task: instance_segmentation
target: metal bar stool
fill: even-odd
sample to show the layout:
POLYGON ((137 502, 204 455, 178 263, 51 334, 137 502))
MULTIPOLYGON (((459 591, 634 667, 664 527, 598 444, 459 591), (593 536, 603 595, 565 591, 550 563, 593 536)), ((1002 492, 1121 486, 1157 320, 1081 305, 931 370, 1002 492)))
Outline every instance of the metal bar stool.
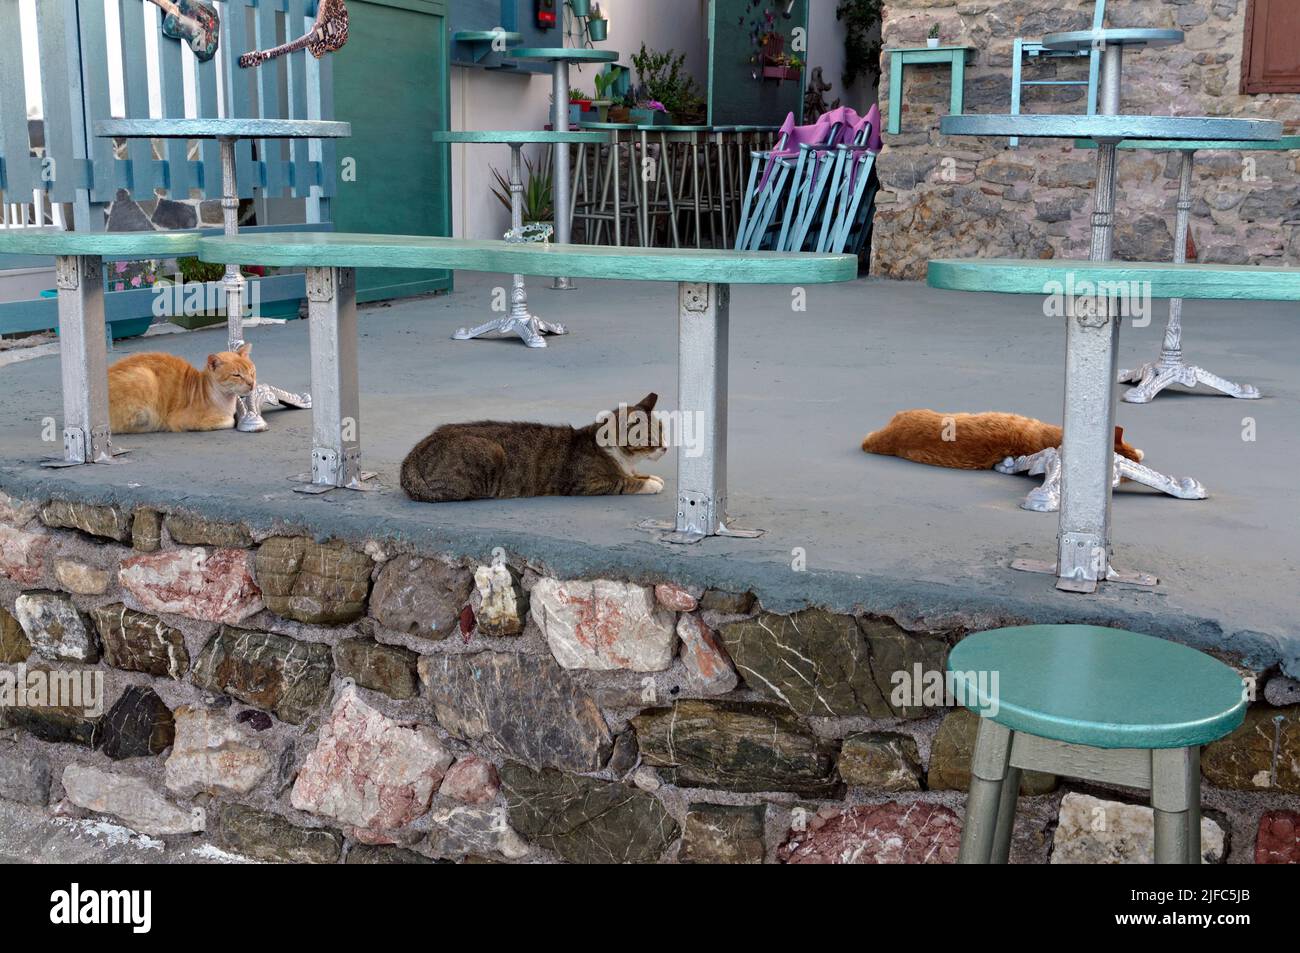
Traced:
POLYGON ((702 226, 705 213, 704 200, 705 190, 712 186, 708 181, 701 182, 701 173, 708 177, 707 168, 701 169, 701 137, 709 132, 709 126, 677 125, 658 126, 662 142, 669 153, 669 174, 675 186, 675 200, 677 215, 686 219, 679 224, 678 233, 693 228, 695 248, 703 248, 702 226))
POLYGON ((676 199, 672 182, 671 153, 664 127, 659 125, 642 125, 638 127, 640 133, 642 153, 641 182, 641 230, 646 246, 654 245, 658 219, 665 221, 665 241, 671 241, 671 247, 678 248, 680 243, 676 212, 676 199), (654 158, 650 159, 653 148, 654 158))
POLYGON ((1021 774, 1026 769, 1150 790, 1154 814, 1156 863, 1200 863, 1200 747, 1227 735, 1243 722, 1248 701, 1241 677, 1230 667, 1187 646, 1123 630, 1081 625, 1036 625, 984 631, 962 640, 948 656, 949 685, 959 702, 982 716, 972 759, 970 786, 959 863, 1007 863, 1021 774))
POLYGON ((610 137, 605 149, 605 167, 602 174, 598 166, 595 184, 598 204, 589 210, 586 217, 593 225, 593 244, 600 243, 601 234, 612 236, 612 245, 623 247, 625 233, 630 241, 633 231, 640 232, 640 176, 636 160, 636 124, 600 122, 581 122, 579 127, 585 131, 596 131, 605 133, 610 137), (626 175, 623 169, 622 156, 625 145, 629 156, 626 175), (629 133, 625 140, 624 133, 629 133))

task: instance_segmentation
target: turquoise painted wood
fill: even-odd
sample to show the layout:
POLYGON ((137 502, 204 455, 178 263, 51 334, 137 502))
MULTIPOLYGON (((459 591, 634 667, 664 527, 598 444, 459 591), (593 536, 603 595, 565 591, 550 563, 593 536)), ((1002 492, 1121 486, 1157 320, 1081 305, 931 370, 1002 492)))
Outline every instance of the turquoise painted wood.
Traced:
POLYGON ((200 258, 210 262, 312 267, 450 269, 543 276, 564 274, 582 278, 746 284, 798 284, 849 281, 857 277, 857 260, 854 256, 678 249, 623 248, 607 246, 540 244, 510 244, 499 241, 474 241, 419 236, 305 233, 205 239, 200 243, 200 258))
POLYGON ((1282 135, 1282 123, 1269 120, 1219 118, 1117 115, 972 114, 945 116, 939 121, 942 134, 1003 137, 1078 138, 1117 140, 1154 138, 1177 140, 1277 141, 1282 135))
MULTIPOLYGON (((340 175, 331 211, 336 228, 341 232, 420 235, 447 235, 451 233, 451 174, 450 149, 433 141, 433 132, 450 127, 450 42, 447 0, 349 0, 350 38, 345 48, 328 58, 334 60, 334 116, 352 124, 353 137, 339 144, 340 168, 355 174, 340 175)), ((453 279, 449 272, 362 269, 356 276, 358 300, 363 302, 403 297, 450 289, 453 279)))
POLYGON ((471 30, 464 30, 452 33, 453 41, 462 43, 479 44, 489 44, 498 38, 503 42, 512 44, 520 42, 522 38, 521 34, 509 31, 483 30, 479 31, 471 30))
POLYGON ((352 136, 351 126, 348 122, 292 119, 233 118, 228 119, 114 119, 97 121, 93 126, 96 137, 139 137, 152 138, 213 139, 224 137, 253 138, 343 138, 352 136))
MULTIPOLYGON (((755 50, 747 26, 756 15, 773 6, 784 12, 785 3, 764 4, 758 10, 750 0, 710 0, 708 11, 709 58, 707 83, 708 123, 712 125, 767 123, 779 126, 791 112, 802 123, 804 90, 807 79, 807 70, 802 71, 798 79, 783 80, 755 78, 753 72, 762 68, 749 62, 755 50)), ((774 28, 783 35, 785 52, 799 56, 804 62, 823 53, 810 47, 803 51, 794 49, 794 34, 797 29, 809 36, 809 8, 825 4, 808 0, 795 0, 788 18, 778 13, 774 28)), ((826 4, 831 7, 824 15, 834 16, 834 4, 826 4)))
POLYGON ((901 107, 903 96, 904 66, 911 65, 946 64, 951 68, 950 115, 960 115, 964 110, 964 73, 967 54, 975 47, 959 46, 942 46, 934 48, 925 47, 913 48, 893 48, 885 50, 890 56, 890 76, 887 133, 898 134, 901 130, 901 107))
POLYGON ((990 630, 966 637, 949 653, 948 670, 965 696, 961 701, 973 711, 990 713, 991 720, 1012 730, 1063 742, 1105 749, 1126 748, 1157 749, 1199 746, 1227 735, 1242 723, 1248 703, 1241 677, 1230 667, 1187 646, 1124 630, 1082 625, 1037 625, 990 630), (996 694, 990 674, 997 673, 996 694))
MULTIPOLYGON (((1116 144, 1118 149, 1125 150, 1167 151, 1291 151, 1300 150, 1300 136, 1284 136, 1278 140, 1262 142, 1245 142, 1226 140, 1187 140, 1173 141, 1144 139, 1140 140, 1123 140, 1116 144)), ((1087 139, 1077 139, 1074 144, 1076 148, 1096 149, 1097 145, 1095 141, 1087 139)))
POLYGON ((1073 51, 1089 50, 1096 46, 1165 46, 1179 44, 1184 41, 1184 34, 1181 30, 1158 28, 1103 28, 1090 30, 1060 32, 1045 36, 1041 44, 1049 49, 1073 51))
POLYGON ((168 258, 196 254, 201 236, 200 232, 115 232, 111 233, 69 232, 55 228, 0 229, 0 254, 16 254, 50 256, 94 255, 103 257, 168 258))
POLYGON ((526 144, 535 143, 552 144, 561 142, 594 144, 607 142, 608 137, 598 133, 589 133, 578 131, 564 133, 540 130, 510 130, 494 131, 474 130, 472 131, 435 131, 432 136, 434 143, 467 143, 526 144))
POLYGON ((943 259, 929 261, 927 283, 932 287, 960 291, 1042 295, 1062 290, 1048 284, 1070 282, 1078 294, 1085 282, 1102 287, 1139 287, 1155 298, 1288 301, 1300 300, 1300 266, 1254 266, 1190 263, 1107 262, 1047 260, 984 259, 951 260, 943 259))
POLYGON ((520 47, 509 51, 508 55, 511 59, 544 62, 564 61, 574 63, 616 62, 620 54, 614 51, 583 48, 520 47))

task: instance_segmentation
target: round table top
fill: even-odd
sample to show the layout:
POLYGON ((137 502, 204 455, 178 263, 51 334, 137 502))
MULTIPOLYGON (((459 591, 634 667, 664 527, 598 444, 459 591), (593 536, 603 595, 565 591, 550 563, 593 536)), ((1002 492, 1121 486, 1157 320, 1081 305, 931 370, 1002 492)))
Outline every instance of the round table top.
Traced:
MULTIPOLYGON (((1145 139, 1123 140, 1117 144, 1118 149, 1133 150, 1164 151, 1207 151, 1220 150, 1253 151, 1263 150, 1272 151, 1300 151, 1300 136, 1285 136, 1275 141, 1246 142, 1226 140, 1155 140, 1145 139)), ((1097 142, 1087 139, 1080 139, 1075 142, 1076 148, 1096 148, 1097 142)))
POLYGON ((578 125, 580 129, 609 130, 635 130, 641 128, 635 123, 601 122, 597 121, 580 121, 578 125))
POLYGON ((221 119, 203 118, 161 118, 157 119, 113 119, 95 121, 93 130, 96 137, 213 139, 226 138, 340 138, 352 136, 350 123, 335 121, 244 118, 221 119))
POLYGON ((1089 50, 1100 44, 1116 46, 1166 46, 1184 42, 1184 32, 1175 29, 1137 28, 1102 28, 1104 29, 1062 32, 1047 35, 1041 42, 1044 47, 1056 50, 1089 50))
POLYGON ((579 48, 555 48, 522 47, 508 51, 507 56, 517 59, 542 61, 585 62, 615 62, 620 54, 613 51, 579 48))
POLYGON ((959 702, 1009 729, 1064 742, 1102 748, 1175 748, 1204 744, 1226 735, 1242 723, 1247 705, 1240 675, 1224 663, 1182 644, 1124 630, 1084 625, 1032 625, 984 631, 963 639, 949 654, 948 669, 964 695, 959 702))
POLYGON ((1083 138, 1112 142, 1128 139, 1178 140, 1277 141, 1282 135, 1282 124, 1278 121, 1208 117, 1181 117, 1124 115, 964 114, 940 118, 940 131, 946 135, 1046 138, 1083 138))
POLYGON ((452 41, 468 43, 489 42, 498 40, 510 44, 522 42, 522 35, 516 32, 497 30, 480 31, 474 30, 465 30, 452 33, 452 41))
POLYGON ((730 131, 730 127, 714 127, 706 125, 647 124, 638 125, 639 130, 678 133, 709 133, 725 131, 730 131))
POLYGON ((546 144, 565 143, 602 143, 607 138, 598 133, 587 133, 578 131, 562 132, 538 130, 497 131, 481 130, 465 130, 463 131, 436 131, 432 133, 432 138, 435 143, 479 143, 512 144, 542 143, 546 144))

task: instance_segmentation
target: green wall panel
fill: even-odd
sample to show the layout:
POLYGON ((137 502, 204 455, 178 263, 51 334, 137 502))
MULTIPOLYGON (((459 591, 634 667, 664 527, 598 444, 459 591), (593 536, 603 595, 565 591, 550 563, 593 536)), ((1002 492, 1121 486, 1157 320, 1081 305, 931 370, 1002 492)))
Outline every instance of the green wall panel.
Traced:
MULTIPOLYGON (((450 169, 446 147, 432 144, 432 131, 448 128, 450 90, 446 0, 350 0, 350 40, 333 60, 335 118, 352 123, 353 138, 338 142, 339 171, 336 196, 332 203, 332 217, 338 232, 450 236, 450 169), (345 161, 355 161, 355 181, 347 181, 345 161)), ((420 294, 451 287, 451 273, 410 270, 375 269, 358 271, 358 300, 369 301, 420 294)))
MULTIPOLYGON (((777 10, 774 30, 785 35, 785 50, 807 61, 807 51, 793 50, 792 33, 796 27, 803 28, 806 39, 808 22, 808 0, 795 0, 790 20, 783 18, 778 10, 785 5, 778 0, 763 0, 755 8, 752 0, 709 0, 709 123, 714 124, 781 124, 790 112, 794 112, 797 120, 802 118, 803 79, 782 81, 754 79, 752 73, 756 67, 749 61, 754 52, 748 25, 755 15, 767 9, 777 10)), ((834 5, 825 0, 828 8, 834 5)))

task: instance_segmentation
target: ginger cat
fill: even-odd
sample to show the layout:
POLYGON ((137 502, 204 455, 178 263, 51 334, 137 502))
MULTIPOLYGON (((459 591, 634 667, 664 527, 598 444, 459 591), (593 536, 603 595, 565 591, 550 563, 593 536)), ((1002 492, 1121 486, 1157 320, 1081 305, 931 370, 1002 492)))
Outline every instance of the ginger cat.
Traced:
POLYGON ((658 459, 665 451, 661 422, 651 414, 658 397, 652 393, 635 406, 621 405, 618 410, 602 413, 596 422, 583 428, 532 423, 485 422, 443 425, 414 447, 401 465, 400 484, 411 500, 437 502, 546 496, 586 496, 661 493, 665 485, 661 477, 638 474, 634 468, 641 461, 658 459))
MULTIPOLYGON (((927 409, 914 409, 897 413, 886 427, 867 435, 861 447, 865 452, 895 456, 924 464, 961 469, 989 469, 1009 457, 1027 456, 1062 444, 1062 428, 1031 418, 1000 412, 943 414, 927 409)), ((1115 427, 1115 451, 1133 461, 1141 461, 1144 453, 1123 441, 1123 428, 1115 427)))
POLYGON ((248 357, 252 345, 245 344, 236 351, 209 355, 203 370, 196 369, 183 359, 169 354, 154 352, 130 356, 112 365, 108 373, 111 430, 116 433, 207 431, 233 428, 237 399, 251 393, 256 383, 256 367, 248 357))

